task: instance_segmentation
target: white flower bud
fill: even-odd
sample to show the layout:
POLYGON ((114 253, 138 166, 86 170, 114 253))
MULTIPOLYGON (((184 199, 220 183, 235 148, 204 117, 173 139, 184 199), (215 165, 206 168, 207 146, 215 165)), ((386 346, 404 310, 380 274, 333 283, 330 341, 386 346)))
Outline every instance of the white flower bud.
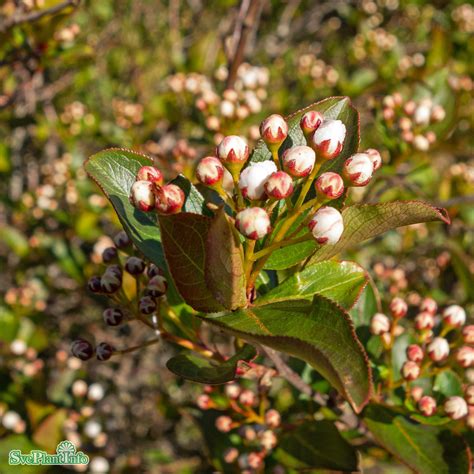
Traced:
POLYGON ((261 434, 260 438, 260 442, 263 447, 267 450, 270 450, 274 448, 277 444, 277 438, 274 432, 270 430, 266 430, 261 434))
POLYGON ((419 386, 415 386, 411 388, 410 393, 411 398, 416 402, 417 402, 422 398, 423 394, 423 388, 419 386))
POLYGON ((238 136, 231 135, 225 137, 217 147, 217 155, 220 160, 225 164, 230 163, 236 163, 242 165, 246 162, 249 156, 249 148, 245 140, 238 136))
POLYGON ((421 370, 418 364, 412 361, 406 361, 403 365, 401 370, 403 378, 410 381, 414 380, 418 378, 421 370))
POLYGON ((434 315, 428 312, 425 311, 420 313, 415 317, 415 325, 416 329, 421 331, 422 330, 431 329, 434 327, 435 323, 434 315))
POLYGON ((264 190, 268 197, 279 200, 280 199, 284 199, 288 197, 293 193, 294 189, 293 181, 291 176, 283 171, 277 171, 272 174, 267 180, 264 185, 264 190))
POLYGON ((385 315, 381 313, 376 313, 372 318, 370 324, 370 330, 372 334, 376 335, 380 335, 389 331, 390 331, 391 324, 389 318, 385 315))
POLYGON ((430 145, 429 141, 425 136, 421 135, 416 135, 413 139, 413 144, 415 148, 421 151, 426 151, 428 150, 430 145))
POLYGON ((92 420, 88 420, 84 426, 84 434, 90 438, 93 439, 97 437, 102 431, 102 427, 99 422, 92 420))
POLYGON ((87 395, 88 399, 92 401, 98 401, 102 400, 105 394, 105 391, 102 385, 98 383, 94 383, 89 386, 89 387, 87 395))
POLYGON ((312 145, 316 150, 319 156, 325 159, 332 159, 339 155, 342 150, 346 134, 346 128, 342 121, 338 120, 330 120, 328 119, 323 122, 315 132, 312 138, 312 145))
POLYGON ((465 399, 469 405, 474 405, 474 385, 468 385, 465 390, 465 399))
POLYGON ((431 416, 435 413, 437 406, 436 402, 434 398, 430 396, 422 396, 418 403, 418 407, 421 413, 425 416, 431 416))
POLYGON ((430 100, 423 100, 416 108, 414 112, 414 120, 416 124, 421 125, 428 125, 430 121, 432 105, 430 100))
POLYGON ((297 146, 287 149, 283 154, 282 159, 283 167, 287 173, 294 177, 304 177, 309 175, 315 166, 316 157, 315 152, 310 147, 302 145, 304 146, 297 146))
POLYGON ((474 344, 474 325, 467 325, 469 326, 465 326, 462 331, 464 342, 467 344, 474 344))
POLYGON ((156 183, 160 186, 163 182, 163 175, 160 170, 152 166, 144 166, 139 169, 136 177, 136 181, 148 181, 156 183))
POLYGON ((368 155, 372 162, 373 166, 373 170, 374 172, 381 168, 382 164, 382 158, 380 153, 377 149, 370 148, 364 151, 364 153, 368 155))
POLYGON ((343 167, 343 176, 354 186, 364 186, 369 183, 373 175, 374 167, 369 155, 365 153, 357 153, 346 160, 343 167))
POLYGON ((215 425, 218 431, 225 433, 229 432, 232 428, 232 419, 228 416, 220 416, 215 420, 215 425))
POLYGON ((239 188, 241 189, 243 196, 251 200, 259 200, 265 198, 265 189, 264 187, 265 183, 271 175, 277 171, 277 167, 273 161, 267 160, 268 161, 259 162, 252 164, 244 169, 240 175, 239 184, 239 188))
POLYGON ((218 158, 209 156, 202 159, 199 163, 196 169, 196 175, 198 180, 203 184, 207 186, 213 186, 222 181, 225 169, 221 162, 218 158))
POLYGON ((426 297, 428 298, 424 298, 420 306, 420 311, 423 312, 427 312, 433 315, 435 315, 437 311, 438 307, 436 301, 432 298, 426 297))
POLYGON ((450 326, 459 327, 463 326, 466 320, 466 314, 463 308, 457 305, 452 305, 448 307, 443 311, 443 321, 450 326))
POLYGON ((408 360, 418 363, 422 361, 424 357, 424 353, 422 348, 418 345, 416 344, 412 344, 407 347, 406 352, 406 353, 408 360))
POLYGON ((474 364, 474 348, 467 346, 462 346, 456 353, 456 359, 459 364, 464 368, 468 368, 473 366, 474 364))
POLYGON ((443 121, 446 116, 446 113, 444 108, 440 105, 435 105, 432 109, 431 113, 431 117, 433 121, 438 122, 443 121))
POLYGON ((344 183, 342 178, 339 174, 332 172, 325 172, 320 175, 315 182, 316 192, 324 197, 328 199, 335 199, 339 197, 343 194, 344 190, 344 183))
POLYGON ((5 413, 2 418, 2 424, 6 430, 14 430, 15 428, 22 420, 20 416, 17 412, 13 411, 10 410, 5 413))
POLYGON ((105 474, 109 472, 110 470, 110 465, 107 459, 101 456, 97 456, 92 459, 89 466, 91 473, 98 474, 105 474))
POLYGON ((322 207, 315 213, 308 226, 313 236, 319 244, 335 244, 339 241, 344 229, 343 218, 339 211, 331 207, 325 206, 322 207))
POLYGON ((241 392, 241 388, 238 384, 234 383, 231 383, 226 385, 224 389, 226 396, 230 398, 231 399, 237 399, 239 396, 241 392))
POLYGON ((314 111, 307 111, 302 117, 300 121, 300 126, 306 137, 317 130, 323 122, 324 118, 320 112, 314 111))
POLYGON ((146 212, 150 211, 154 208, 155 202, 155 196, 153 190, 153 183, 149 181, 145 181, 141 180, 133 183, 130 194, 130 201, 132 205, 138 209, 146 212))
POLYGON ((182 189, 178 186, 170 183, 164 186, 156 188, 156 199, 155 206, 158 213, 166 215, 175 214, 180 212, 184 204, 185 200, 185 195, 182 189))
POLYGON ((257 240, 268 234, 271 230, 271 226, 270 219, 267 213, 264 209, 257 207, 251 207, 253 208, 248 208, 241 211, 236 215, 235 224, 236 228, 246 237, 253 240, 257 240))
POLYGON ((407 312, 408 308, 407 304, 402 298, 398 297, 395 297, 391 302, 389 306, 391 312, 393 317, 397 318, 401 318, 405 316, 407 312))
POLYGON ((220 105, 220 112, 222 116, 226 118, 230 118, 233 117, 235 111, 235 107, 233 103, 227 100, 223 100, 220 105))
POLYGON ((272 114, 261 123, 260 128, 260 133, 263 140, 271 147, 271 145, 280 145, 286 138, 288 134, 288 125, 284 118, 277 114, 272 114))
POLYGON ((468 407, 466 401, 462 397, 456 396, 452 396, 447 399, 444 404, 444 409, 447 416, 454 420, 458 420, 464 417, 468 414, 468 407))
POLYGON ((435 337, 432 342, 428 345, 427 350, 429 356, 433 361, 437 362, 445 360, 448 356, 450 351, 448 341, 441 337, 435 337))

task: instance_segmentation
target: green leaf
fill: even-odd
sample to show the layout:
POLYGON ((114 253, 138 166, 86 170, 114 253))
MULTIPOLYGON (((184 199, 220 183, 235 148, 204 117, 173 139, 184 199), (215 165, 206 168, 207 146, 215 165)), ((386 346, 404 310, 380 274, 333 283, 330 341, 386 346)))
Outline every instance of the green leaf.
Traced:
POLYGON ((416 421, 424 425, 439 426, 445 425, 451 422, 451 420, 449 417, 437 415, 433 415, 428 417, 423 415, 419 413, 414 413, 410 415, 411 419, 416 421))
POLYGON ((306 469, 311 468, 328 469, 340 471, 358 471, 358 463, 356 451, 341 435, 332 422, 327 420, 306 422, 295 429, 286 433, 281 439, 274 457, 286 467, 294 469, 306 469))
POLYGON ((243 249, 239 237, 236 232, 235 227, 230 221, 222 206, 216 213, 210 224, 207 237, 206 247, 205 280, 209 289, 217 301, 218 301, 227 309, 233 310, 246 304, 247 300, 246 295, 246 283, 243 260, 243 249))
POLYGON ((235 379, 235 374, 237 367, 237 363, 241 360, 251 361, 256 355, 256 349, 250 345, 245 345, 240 351, 226 361, 221 363, 190 353, 178 355, 168 360, 166 365, 169 370, 175 374, 185 379, 204 384, 223 384, 235 379))
POLYGON ((388 203, 357 205, 348 207, 342 211, 344 223, 344 231, 339 242, 333 245, 325 245, 318 248, 310 261, 317 262, 326 260, 359 243, 395 228, 422 222, 441 221, 445 223, 450 223, 446 210, 434 207, 421 201, 397 201, 388 203))
POLYGON ((125 230, 142 253, 158 266, 164 267, 165 263, 157 220, 155 212, 145 213, 134 208, 129 201, 129 193, 140 167, 154 164, 150 158, 129 150, 119 149, 107 149, 92 156, 85 162, 85 170, 101 189, 112 204, 125 230))
POLYGON ((182 209, 183 212, 187 212, 199 214, 209 215, 211 216, 212 214, 206 206, 206 202, 203 196, 199 191, 187 178, 182 175, 179 175, 174 179, 170 182, 178 186, 183 190, 186 199, 184 205, 182 209))
POLYGON ((274 251, 265 264, 264 268, 270 270, 283 270, 296 265, 313 254, 318 246, 315 241, 306 241, 300 243, 288 246, 274 251))
POLYGON ((461 436, 457 435, 442 427, 423 425, 409 419, 390 408, 380 405, 370 404, 364 412, 364 421, 378 443, 416 472, 420 474, 461 474, 470 472, 471 454, 470 450, 461 436))
POLYGON ((282 283, 254 302, 256 306, 267 303, 295 299, 311 299, 315 293, 332 300, 345 309, 350 309, 354 304, 364 288, 367 282, 367 276, 365 270, 355 263, 347 261, 340 262, 332 261, 327 261, 315 264, 305 268, 303 271, 296 273, 288 278, 282 283))
POLYGON ((9 453, 12 450, 20 450, 23 455, 40 448, 23 435, 12 435, 4 438, 0 439, 0 473, 14 472, 20 474, 31 474, 44 472, 49 466, 41 466, 17 465, 13 467, 8 463, 9 453))
POLYGON ((159 217, 163 246, 171 275, 178 290, 185 302, 198 311, 211 312, 221 311, 225 308, 216 300, 207 286, 205 277, 206 245, 208 233, 212 220, 206 216, 186 212, 173 215, 159 217))
POLYGON ((442 394, 446 397, 457 396, 463 396, 462 382, 459 376, 452 370, 448 369, 443 371, 436 375, 433 386, 433 390, 442 394))
POLYGON ((63 426, 68 414, 65 409, 58 409, 52 414, 46 417, 39 425, 32 437, 33 441, 39 446, 49 452, 55 452, 57 444, 63 439, 63 426))
POLYGON ((317 294, 312 302, 305 300, 291 300, 243 309, 232 312, 201 316, 207 322, 253 343, 262 344, 302 359, 318 371, 349 401, 358 413, 368 401, 372 388, 371 372, 366 354, 357 338, 351 321, 347 313, 333 302, 317 294))

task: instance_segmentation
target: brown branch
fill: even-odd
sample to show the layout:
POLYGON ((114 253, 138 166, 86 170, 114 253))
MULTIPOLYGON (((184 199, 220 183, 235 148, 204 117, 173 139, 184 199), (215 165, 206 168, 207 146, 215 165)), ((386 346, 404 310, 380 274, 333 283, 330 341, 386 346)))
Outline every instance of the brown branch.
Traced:
POLYGON ((73 7, 76 8, 79 4, 81 0, 66 0, 58 4, 49 8, 31 12, 27 13, 21 13, 12 15, 2 22, 0 24, 0 33, 4 33, 8 30, 15 26, 25 23, 31 22, 35 22, 46 16, 55 14, 69 7, 73 7))
POLYGON ((229 57, 228 66, 229 71, 226 86, 227 88, 232 89, 234 85, 237 75, 237 71, 243 60, 248 40, 252 32, 256 25, 260 10, 261 2, 263 0, 243 0, 241 6, 234 31, 232 53, 229 57))

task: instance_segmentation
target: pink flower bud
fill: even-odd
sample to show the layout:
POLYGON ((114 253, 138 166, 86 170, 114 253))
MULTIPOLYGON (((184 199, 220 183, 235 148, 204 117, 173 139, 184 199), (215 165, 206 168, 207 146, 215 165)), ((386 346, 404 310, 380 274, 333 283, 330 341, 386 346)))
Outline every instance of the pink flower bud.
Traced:
POLYGON ((237 399, 241 393, 241 389, 239 385, 234 383, 231 383, 226 385, 224 389, 226 396, 230 398, 231 399, 237 399))
POLYGON ((316 150, 319 156, 325 159, 332 159, 338 156, 342 150, 346 134, 346 126, 339 120, 330 120, 328 119, 323 122, 315 132, 312 138, 312 145, 316 150))
POLYGON ((435 315, 437 311, 438 307, 436 302, 433 298, 427 297, 428 298, 424 298, 420 306, 420 311, 425 312, 427 312, 433 315, 435 315))
POLYGON ((196 169, 196 175, 198 180, 203 184, 207 186, 213 186, 222 181, 224 173, 224 168, 220 160, 214 157, 209 156, 202 159, 199 163, 196 169))
POLYGON ((144 180, 134 182, 131 189, 130 200, 131 204, 136 208, 142 211, 147 212, 151 211, 154 207, 155 203, 155 196, 153 190, 153 183, 144 180))
POLYGON ((102 291, 101 282, 101 278, 98 276, 92 276, 88 281, 88 289, 93 293, 98 293, 102 291))
POLYGON ((294 189, 293 181, 291 176, 283 171, 278 171, 271 174, 264 185, 264 190, 268 197, 279 200, 280 199, 284 199, 288 197, 293 193, 294 189))
POLYGON ((434 105, 431 112, 431 117, 433 121, 438 122, 443 121, 446 116, 446 114, 445 110, 442 106, 438 105, 434 105))
POLYGON ((248 406, 252 406, 256 403, 256 398, 255 394, 252 390, 246 389, 241 392, 241 393, 239 397, 239 402, 243 405, 248 406))
POLYGON ((286 150, 282 156, 283 169, 292 176, 295 177, 304 177, 309 175, 315 166, 316 157, 315 152, 310 147, 302 145, 304 146, 295 146, 286 150))
POLYGON ((300 121, 300 126, 303 132, 306 136, 309 135, 318 129, 323 122, 324 118, 322 114, 316 111, 307 111, 302 117, 300 121))
POLYGON ((433 397, 424 395, 418 402, 418 407, 421 413, 425 416, 431 416, 435 413, 437 406, 435 399, 433 397))
POLYGON ((467 346, 462 346, 456 353, 456 359, 459 364, 464 368, 468 368, 473 366, 474 364, 474 348, 467 346))
POLYGON ((232 428, 232 419, 228 416, 220 416, 215 420, 215 425, 218 431, 225 433, 229 432, 232 428))
POLYGON ((147 285, 147 293, 151 296, 156 298, 164 295, 167 291, 168 287, 168 283, 166 278, 162 275, 156 275, 150 279, 147 285))
POLYGON ((474 405, 474 385, 468 385, 465 390, 465 399, 469 405, 474 405))
POLYGON ((422 348, 418 345, 416 344, 412 344, 407 347, 406 352, 407 358, 411 361, 418 363, 422 361, 424 357, 424 353, 422 348))
POLYGON ((376 313, 372 318, 370 324, 370 330, 372 334, 376 335, 380 335, 389 331, 391 324, 389 318, 385 315, 381 313, 376 313))
POLYGON ((415 386, 410 389, 410 395, 412 399, 416 402, 417 402, 422 398, 423 394, 423 388, 419 386, 415 386))
POLYGON ((139 275, 143 273, 145 269, 145 263, 141 258, 133 256, 132 256, 128 258, 127 259, 124 266, 124 267, 127 272, 132 275, 139 275))
POLYGON ((248 465, 251 469, 256 470, 260 469, 262 467, 263 463, 262 454, 256 452, 252 452, 248 454, 247 459, 248 465))
POLYGON ((224 461, 228 464, 230 464, 234 463, 237 459, 239 455, 239 451, 236 448, 232 447, 227 449, 224 453, 223 457, 224 461))
POLYGON ((122 230, 115 235, 113 239, 114 243, 118 249, 123 249, 127 247, 131 244, 131 241, 129 237, 126 232, 122 230))
POLYGON ((474 344, 474 325, 468 325, 463 328, 462 332, 465 344, 474 344))
POLYGON ((89 360, 92 356, 94 351, 91 343, 83 339, 78 339, 72 342, 71 348, 71 352, 73 356, 80 359, 84 361, 89 360))
POLYGON ((320 175, 315 182, 315 186, 317 193, 323 196, 328 199, 335 199, 339 197, 343 194, 344 190, 344 183, 342 178, 339 174, 332 172, 325 172, 320 175))
POLYGON ((111 345, 105 342, 101 342, 96 348, 96 358, 100 361, 105 361, 111 358, 112 354, 113 356, 114 349, 111 345))
POLYGON ((468 406, 466 402, 462 397, 458 396, 452 396, 447 399, 444 404, 444 409, 447 416, 454 420, 458 420, 464 417, 468 414, 468 406))
POLYGON ((120 309, 116 308, 107 308, 103 313, 103 318, 105 323, 110 326, 116 326, 120 325, 123 320, 124 316, 122 311, 120 309))
POLYGON ((253 208, 248 208, 241 211, 236 215, 235 224, 236 228, 246 237, 253 240, 257 240, 268 234, 271 230, 270 218, 264 209, 257 207, 251 207, 253 208))
POLYGON ((373 166, 373 170, 374 172, 381 168, 382 164, 382 158, 380 153, 377 149, 369 148, 363 153, 367 154, 372 162, 373 166))
POLYGON ((466 314, 463 308, 457 305, 452 305, 448 307, 443 311, 443 321, 450 326, 456 327, 460 327, 465 324, 466 318, 466 314))
POLYGON ((157 187, 155 192, 156 198, 156 202, 155 206, 158 213, 166 215, 175 214, 181 211, 185 201, 185 195, 181 188, 178 186, 171 183, 161 187, 157 187))
POLYGON ((272 114, 261 123, 260 128, 260 134, 263 140, 269 145, 280 145, 286 138, 288 134, 288 125, 282 116, 276 114, 272 114))
POLYGON ((401 372, 404 379, 410 381, 414 380, 418 378, 420 374, 420 368, 418 364, 414 362, 409 360, 410 361, 407 361, 403 364, 401 372))
POLYGON ((274 448, 277 444, 277 438, 274 432, 270 430, 265 430, 260 436, 260 442, 263 447, 267 450, 270 450, 274 448))
POLYGON ((118 252, 116 248, 114 247, 108 247, 103 251, 102 256, 102 260, 104 264, 110 263, 117 260, 118 256, 118 252))
POLYGON ((407 312, 408 308, 407 304, 402 298, 396 297, 391 302, 389 307, 393 317, 396 318, 401 318, 405 316, 407 312))
POLYGON ((136 177, 136 181, 148 181, 159 185, 163 184, 163 175, 160 170, 152 166, 144 166, 139 169, 136 177))
POLYGON ((335 209, 331 207, 326 206, 322 207, 315 213, 308 226, 313 236, 318 243, 322 245, 325 244, 335 244, 339 241, 344 229, 343 219, 341 214, 335 209))
POLYGON ((434 315, 428 312, 424 311, 424 312, 418 314, 415 318, 415 327, 416 329, 421 331, 422 330, 431 329, 434 327, 435 323, 434 315))
POLYGON ((249 148, 246 142, 239 136, 232 135, 230 136, 226 136, 217 147, 217 155, 220 160, 224 163, 238 163, 242 165, 246 162, 249 156, 249 148))
POLYGON ((114 293, 119 290, 122 284, 122 280, 121 275, 117 272, 113 270, 107 269, 101 278, 101 288, 104 293, 110 294, 114 293))
POLYGON ((154 300, 149 296, 145 296, 139 299, 139 309, 142 314, 148 315, 153 313, 156 309, 156 304, 154 300))
POLYGON ((278 170, 274 162, 267 160, 268 161, 259 162, 252 164, 243 170, 240 175, 239 184, 239 188, 241 189, 243 196, 251 200, 262 200, 265 196, 265 189, 264 187, 265 183, 272 174, 278 170))
POLYGON ((357 153, 346 160, 343 167, 343 174, 346 180, 347 180, 354 186, 359 186, 357 187, 366 186, 372 178, 374 168, 371 160, 366 153, 357 153))
POLYGON ((271 428, 275 428, 279 426, 281 422, 281 418, 280 414, 277 410, 273 409, 271 409, 266 412, 265 417, 265 422, 267 426, 271 428))
POLYGON ((448 356, 450 351, 448 341, 441 337, 435 337, 432 342, 428 345, 427 350, 429 356, 433 361, 438 362, 445 360, 448 356))
POLYGON ((198 407, 202 410, 208 410, 213 404, 211 398, 206 394, 202 394, 197 397, 197 401, 196 402, 198 407))

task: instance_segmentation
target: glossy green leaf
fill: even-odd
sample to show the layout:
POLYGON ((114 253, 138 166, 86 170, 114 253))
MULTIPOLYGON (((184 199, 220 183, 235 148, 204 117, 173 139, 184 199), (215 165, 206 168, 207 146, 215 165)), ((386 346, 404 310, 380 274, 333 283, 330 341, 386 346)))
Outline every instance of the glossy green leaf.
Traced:
POLYGON ((457 396, 463 396, 462 381, 460 377, 452 370, 448 369, 449 370, 444 370, 436 375, 433 386, 433 390, 442 394, 446 397, 457 396))
POLYGON ((221 363, 190 353, 178 355, 168 360, 166 365, 169 370, 175 374, 185 379, 204 384, 223 384, 235 379, 235 374, 239 360, 252 360, 256 355, 256 349, 250 345, 245 345, 240 351, 226 361, 221 363))
POLYGON ((143 254, 158 266, 163 267, 165 263, 156 214, 152 212, 146 213, 136 209, 129 203, 129 193, 140 167, 154 164, 150 158, 129 150, 119 149, 107 149, 92 156, 85 162, 85 169, 90 177, 95 181, 112 204, 125 230, 143 254))
POLYGON ((345 309, 350 309, 360 295, 367 282, 367 276, 365 270, 354 262, 344 261, 345 262, 327 261, 312 265, 286 279, 286 280, 253 303, 257 306, 271 302, 275 302, 294 299, 311 299, 315 293, 332 300, 345 309))
POLYGON ((348 472, 358 471, 358 462, 356 450, 342 437, 333 423, 327 420, 316 421, 306 422, 295 429, 287 432, 279 441, 278 448, 275 454, 275 458, 286 467, 294 469, 307 469, 312 468, 327 469, 348 472))
POLYGON ((417 473, 422 474, 465 474, 470 473, 471 453, 465 441, 459 436, 440 426, 429 426, 420 424, 407 418, 389 407, 373 404, 370 404, 364 412, 364 422, 373 435, 375 440, 417 473))
POLYGON ((179 175, 174 179, 170 182, 180 187, 183 191, 185 195, 185 202, 182 211, 185 212, 208 215, 211 216, 212 214, 206 205, 206 202, 203 196, 199 191, 187 178, 182 175, 179 175))
POLYGON ((9 457, 9 452, 12 450, 19 450, 23 454, 27 454, 34 450, 40 449, 40 447, 32 442, 26 435, 14 435, 16 434, 1 438, 0 441, 0 473, 6 473, 13 472, 17 474, 32 474, 45 472, 48 466, 34 465, 36 466, 28 465, 19 465, 11 466, 8 461, 9 457))
POLYGON ((213 296, 206 283, 205 273, 207 236, 212 222, 211 218, 202 215, 182 212, 172 215, 159 217, 163 248, 164 248, 169 269, 175 284, 185 302, 198 311, 211 312, 221 311, 225 309, 213 296))
POLYGON ((237 336, 254 343, 262 344, 305 360, 324 376, 341 394, 347 398, 356 411, 360 411, 367 402, 372 389, 371 374, 366 354, 357 338, 351 321, 347 313, 332 301, 316 294, 313 301, 301 300, 290 300, 224 313, 202 316, 203 320, 237 336))
POLYGON ((420 413, 414 413, 410 415, 411 419, 416 421, 424 425, 439 426, 446 425, 452 421, 448 416, 433 415, 428 417, 423 415, 420 413))

